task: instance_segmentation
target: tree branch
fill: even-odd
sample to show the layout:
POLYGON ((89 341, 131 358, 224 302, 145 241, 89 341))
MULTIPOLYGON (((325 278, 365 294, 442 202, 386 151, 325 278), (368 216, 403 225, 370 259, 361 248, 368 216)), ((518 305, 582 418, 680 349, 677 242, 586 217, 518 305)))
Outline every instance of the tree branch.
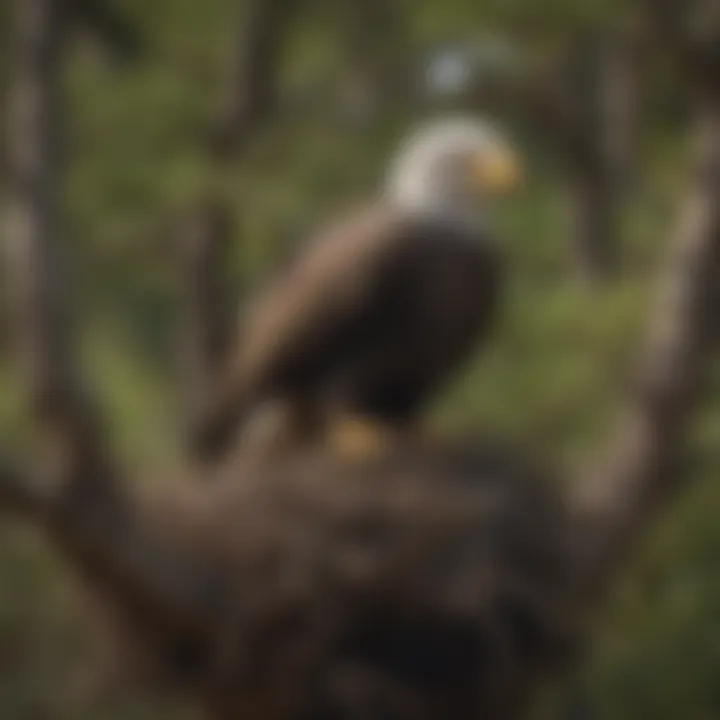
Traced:
POLYGON ((297 0, 253 0, 245 6, 238 30, 231 81, 226 103, 217 117, 209 138, 209 153, 219 159, 236 159, 249 140, 253 131, 271 116, 278 103, 279 72, 285 38, 297 8, 297 0))
POLYGON ((60 69, 62 28, 57 0, 18 0, 16 7, 18 23, 14 81, 9 100, 9 159, 11 170, 5 241, 7 279, 16 312, 14 326, 22 363, 26 368, 34 419, 37 429, 37 456, 43 460, 40 483, 6 465, 0 466, 0 506, 7 511, 27 516, 50 532, 54 542, 96 589, 110 595, 120 610, 137 626, 157 638, 160 645, 170 637, 179 642, 196 631, 198 615, 209 617, 205 569, 168 539, 159 535, 118 487, 115 470, 103 444, 102 429, 83 389, 73 353, 54 238, 57 171, 54 137, 60 109, 57 94, 57 75, 60 69))
MULTIPOLYGON (((6 270, 16 315, 14 326, 21 360, 25 366, 37 435, 37 454, 44 461, 42 495, 38 484, 7 467, 0 468, 0 494, 7 509, 36 511, 42 508, 62 547, 72 546, 80 537, 85 553, 105 551, 107 557, 122 558, 137 541, 132 520, 115 485, 115 470, 105 452, 102 430, 83 387, 72 349, 57 250, 55 215, 57 183, 56 133, 61 110, 57 92, 64 30, 60 0, 17 0, 15 8, 17 15, 15 74, 9 100, 8 153, 11 172, 5 243, 7 265, 6 270), (91 543, 89 524, 96 535, 91 543)), ((136 560, 137 585, 157 583, 157 570, 136 560)))
MULTIPOLYGON (((197 202, 191 213, 192 219, 182 238, 184 284, 187 290, 186 309, 184 320, 186 385, 188 392, 187 446, 192 456, 196 455, 197 437, 203 433, 201 416, 206 409, 234 327, 234 313, 230 312, 227 273, 231 241, 231 213, 224 198, 214 191, 207 191, 197 202)), ((218 174, 222 173, 228 163, 239 159, 256 131, 272 113, 278 102, 279 73, 283 44, 297 9, 296 0, 252 0, 241 17, 231 83, 225 105, 210 134, 207 150, 218 174)))
POLYGON ((112 595, 120 608, 138 624, 145 623, 156 632, 183 633, 201 611, 208 615, 204 570, 166 538, 162 539, 118 486, 115 469, 106 452, 96 414, 83 388, 73 352, 59 268, 55 221, 57 182, 56 133, 61 112, 58 83, 64 30, 60 0, 17 0, 15 74, 9 100, 8 151, 11 172, 5 243, 7 276, 16 313, 14 328, 27 377, 37 431, 37 455, 42 457, 41 484, 7 466, 0 467, 0 503, 5 510, 28 515, 44 527, 77 568, 98 587, 112 595))
POLYGON ((58 84, 65 27, 59 0, 17 0, 16 5, 17 23, 14 77, 9 91, 7 149, 9 172, 6 234, 4 243, 8 285, 15 314, 14 326, 22 362, 27 370, 31 401, 37 428, 40 454, 49 458, 48 470, 56 481, 64 484, 92 474, 98 469, 101 454, 99 428, 95 414, 82 388, 73 353, 63 293, 60 260, 54 242, 56 208, 58 119, 61 114, 58 84))
POLYGON ((687 482, 687 474, 680 465, 686 422, 695 405, 709 357, 708 349, 713 339, 713 323, 717 317, 720 270, 720 113, 716 105, 709 105, 698 121, 696 154, 691 186, 683 205, 668 264, 653 315, 649 334, 640 359, 634 393, 617 433, 602 456, 605 460, 579 483, 572 499, 578 523, 580 586, 590 594, 598 588, 621 560, 635 538, 673 494, 687 482))

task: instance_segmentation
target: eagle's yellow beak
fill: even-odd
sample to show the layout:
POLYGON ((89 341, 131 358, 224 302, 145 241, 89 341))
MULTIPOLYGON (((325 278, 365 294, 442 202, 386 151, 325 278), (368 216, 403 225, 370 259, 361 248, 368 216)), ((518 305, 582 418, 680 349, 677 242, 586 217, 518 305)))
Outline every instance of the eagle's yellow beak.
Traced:
POLYGON ((481 192, 486 194, 501 195, 507 194, 515 190, 523 183, 524 177, 522 165, 517 155, 511 150, 507 148, 496 148, 490 152, 482 153, 474 158, 472 164, 472 184, 481 192))

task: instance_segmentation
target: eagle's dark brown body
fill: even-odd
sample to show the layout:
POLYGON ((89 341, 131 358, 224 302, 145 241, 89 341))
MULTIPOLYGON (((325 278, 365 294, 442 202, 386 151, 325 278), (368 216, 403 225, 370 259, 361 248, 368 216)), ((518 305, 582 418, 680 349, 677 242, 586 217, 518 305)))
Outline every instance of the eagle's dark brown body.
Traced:
POLYGON ((421 407, 487 334, 495 314, 500 286, 499 264, 494 249, 475 232, 441 218, 411 218, 389 209, 371 207, 322 233, 271 285, 250 310, 217 395, 205 419, 202 443, 211 452, 228 442, 237 425, 260 401, 281 399, 304 409, 304 417, 314 416, 322 422, 337 412, 369 417, 400 426, 412 420, 421 407))

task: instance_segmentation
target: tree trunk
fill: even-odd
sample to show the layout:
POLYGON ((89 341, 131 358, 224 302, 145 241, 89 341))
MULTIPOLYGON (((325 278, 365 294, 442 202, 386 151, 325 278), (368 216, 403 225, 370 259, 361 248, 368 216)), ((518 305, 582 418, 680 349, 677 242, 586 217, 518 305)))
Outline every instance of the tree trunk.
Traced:
POLYGON ((15 6, 16 28, 11 66, 12 74, 8 95, 7 146, 8 173, 5 236, 2 248, 8 269, 7 277, 20 362, 26 372, 42 455, 47 458, 46 472, 64 484, 72 474, 77 480, 96 460, 98 426, 91 414, 73 356, 70 323, 62 294, 63 274, 62 259, 57 251, 56 222, 59 148, 62 123, 62 104, 59 97, 65 22, 63 3, 58 0, 17 0, 15 6))

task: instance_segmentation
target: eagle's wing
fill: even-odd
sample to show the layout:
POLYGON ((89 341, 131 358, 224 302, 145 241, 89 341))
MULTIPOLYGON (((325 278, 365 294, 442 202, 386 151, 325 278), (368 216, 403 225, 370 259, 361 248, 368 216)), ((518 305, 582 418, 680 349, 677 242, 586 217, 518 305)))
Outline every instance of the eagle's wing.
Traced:
POLYGON ((237 393, 267 392, 275 377, 303 356, 311 355, 327 346, 362 314, 370 301, 382 274, 380 270, 387 258, 396 254, 398 248, 406 239, 402 219, 391 212, 374 207, 358 214, 348 221, 332 226, 315 239, 284 274, 276 280, 249 311, 244 329, 240 334, 237 350, 231 362, 233 368, 230 372, 237 393))
POLYGON ((293 369, 337 343, 339 338, 365 310, 382 275, 378 270, 408 239, 403 219, 389 209, 373 206, 354 214, 351 218, 332 225, 322 232, 269 287, 250 308, 227 366, 219 381, 217 393, 211 402, 199 432, 201 445, 224 444, 229 434, 254 403, 277 390, 275 383, 293 369))

